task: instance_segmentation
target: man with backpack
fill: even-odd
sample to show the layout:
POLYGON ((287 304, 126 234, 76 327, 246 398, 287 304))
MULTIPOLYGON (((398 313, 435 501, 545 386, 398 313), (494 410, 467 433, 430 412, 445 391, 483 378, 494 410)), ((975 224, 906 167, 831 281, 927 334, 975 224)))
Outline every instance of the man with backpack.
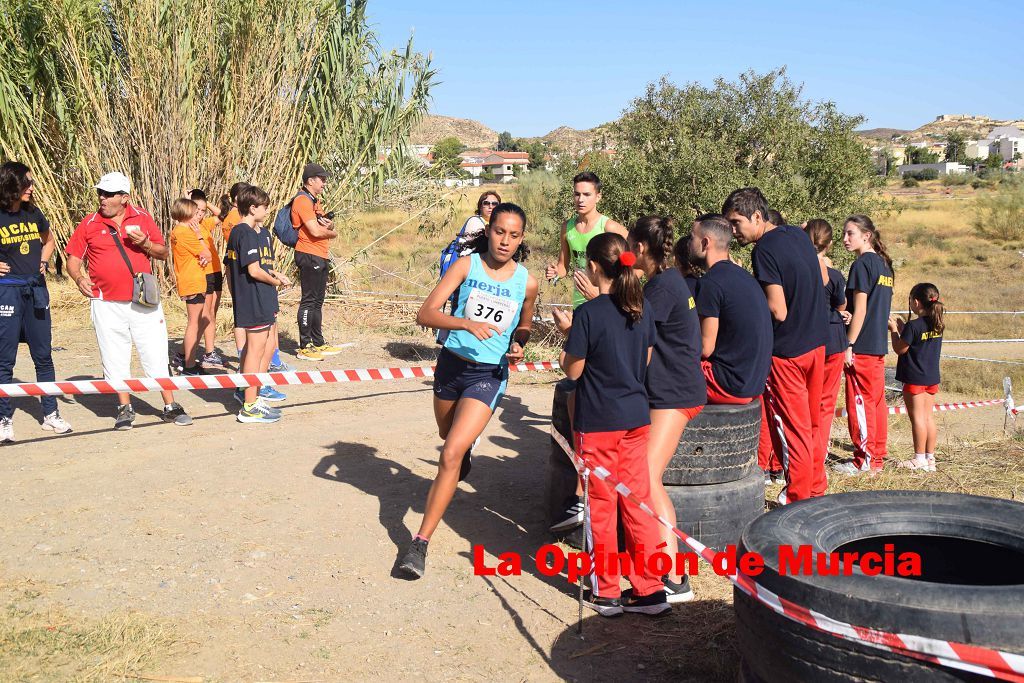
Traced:
MULTIPOLYGON (((299 333, 299 349, 295 355, 301 359, 318 361, 327 356, 340 353, 341 348, 327 344, 322 333, 322 309, 325 299, 330 269, 329 242, 337 237, 332 221, 324 211, 319 197, 324 190, 329 174, 323 166, 311 162, 304 167, 302 178, 303 187, 290 204, 291 227, 298 233, 294 244, 296 265, 300 274, 301 299, 297 314, 299 333)), ((275 224, 275 232, 281 237, 281 232, 275 224)), ((290 240, 282 239, 285 244, 290 240)))

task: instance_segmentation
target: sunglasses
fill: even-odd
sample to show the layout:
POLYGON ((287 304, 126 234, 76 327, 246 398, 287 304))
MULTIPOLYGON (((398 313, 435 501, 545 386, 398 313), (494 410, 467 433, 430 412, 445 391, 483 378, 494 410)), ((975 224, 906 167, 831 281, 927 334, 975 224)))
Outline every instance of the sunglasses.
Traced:
POLYGON ((128 193, 122 192, 110 192, 99 189, 97 189, 97 194, 100 198, 105 199, 120 195, 125 195, 128 193))
POLYGON ((482 202, 482 206, 496 206, 500 203, 496 201, 491 201, 490 200, 482 202))

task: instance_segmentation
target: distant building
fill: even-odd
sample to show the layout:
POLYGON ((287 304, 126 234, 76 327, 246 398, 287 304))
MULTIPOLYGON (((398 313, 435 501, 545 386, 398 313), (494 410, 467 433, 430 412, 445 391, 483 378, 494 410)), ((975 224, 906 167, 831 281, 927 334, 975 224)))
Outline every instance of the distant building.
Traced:
POLYGON ((1024 132, 1014 126, 999 126, 990 131, 987 141, 990 153, 996 153, 1006 162, 1011 162, 1017 154, 1024 155, 1024 132))
POLYGON ((969 167, 963 164, 952 162, 941 162, 937 163, 913 164, 899 165, 898 172, 901 176, 927 170, 936 170, 940 176, 947 175, 963 174, 969 171, 969 167))
POLYGON ((485 156, 465 156, 459 167, 466 171, 473 179, 478 179, 487 172, 494 176, 495 182, 506 183, 511 182, 515 176, 517 171, 524 171, 529 169, 529 154, 525 152, 490 152, 485 156))

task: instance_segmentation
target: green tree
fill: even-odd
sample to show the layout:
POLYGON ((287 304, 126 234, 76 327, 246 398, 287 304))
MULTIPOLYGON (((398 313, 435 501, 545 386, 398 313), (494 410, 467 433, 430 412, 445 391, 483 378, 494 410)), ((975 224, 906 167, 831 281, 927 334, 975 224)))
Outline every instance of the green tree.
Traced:
POLYGON ((496 151, 520 151, 517 140, 514 140, 510 132, 506 131, 499 134, 497 143, 495 147, 496 151))
POLYGON ((906 148, 905 153, 906 164, 918 164, 939 163, 939 153, 929 151, 928 149, 911 145, 906 148))
POLYGON ((1004 163, 1002 157, 999 153, 993 152, 992 151, 984 161, 984 168, 992 170, 1002 170, 1004 163))
POLYGON ((966 149, 967 145, 965 137, 960 131, 952 131, 947 137, 945 152, 945 161, 950 162, 965 163, 967 159, 966 149))
POLYGON ((547 150, 543 142, 539 140, 534 140, 528 142, 520 138, 515 141, 516 147, 518 151, 529 153, 529 168, 531 171, 544 170, 546 166, 546 162, 547 150))
MULTIPOLYGON (((760 75, 751 71, 741 75, 737 83, 718 79, 711 89, 695 82, 680 88, 665 79, 649 85, 644 95, 632 101, 609 135, 616 140, 616 154, 589 154, 586 163, 603 178, 602 211, 626 224, 647 213, 672 214, 684 228, 696 214, 720 210, 725 197, 735 188, 756 185, 764 191, 772 206, 796 223, 815 217, 827 218, 840 230, 844 216, 880 206, 868 191, 884 181, 877 175, 869 152, 854 133, 864 118, 842 114, 831 101, 815 103, 801 99, 801 87, 787 79, 784 68, 760 75)), ((579 159, 561 162, 558 173, 564 181, 558 209, 562 218, 571 205, 568 179, 582 167, 579 159)))
POLYGON ((451 136, 439 140, 432 149, 433 159, 431 169, 434 174, 440 177, 450 177, 459 175, 461 159, 458 154, 466 149, 457 137, 451 136))
POLYGON ((29 164, 42 191, 37 195, 62 249, 72 228, 96 203, 92 186, 102 173, 117 168, 133 180, 133 196, 168 230, 170 203, 189 187, 204 187, 214 197, 238 179, 260 184, 278 205, 295 193, 304 163, 315 159, 333 173, 327 204, 341 213, 386 192, 386 180, 414 174, 414 161, 404 152, 411 128, 424 116, 435 74, 427 58, 415 52, 410 41, 401 51, 381 52, 366 17, 367 0, 327 0, 288 4, 275 0, 72 0, 56 3, 33 0, 4 0, 0 15, 0 154, 29 164))

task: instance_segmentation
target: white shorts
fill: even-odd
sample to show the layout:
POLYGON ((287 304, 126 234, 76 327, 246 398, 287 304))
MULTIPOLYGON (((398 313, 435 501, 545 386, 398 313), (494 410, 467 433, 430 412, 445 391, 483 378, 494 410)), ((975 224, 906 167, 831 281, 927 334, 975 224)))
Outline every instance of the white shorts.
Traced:
POLYGON ((131 359, 133 343, 137 351, 146 377, 165 377, 169 375, 168 360, 168 338, 165 320, 161 304, 154 308, 147 308, 131 302, 109 301, 93 299, 91 303, 91 317, 99 347, 104 380, 122 380, 131 378, 131 359))

